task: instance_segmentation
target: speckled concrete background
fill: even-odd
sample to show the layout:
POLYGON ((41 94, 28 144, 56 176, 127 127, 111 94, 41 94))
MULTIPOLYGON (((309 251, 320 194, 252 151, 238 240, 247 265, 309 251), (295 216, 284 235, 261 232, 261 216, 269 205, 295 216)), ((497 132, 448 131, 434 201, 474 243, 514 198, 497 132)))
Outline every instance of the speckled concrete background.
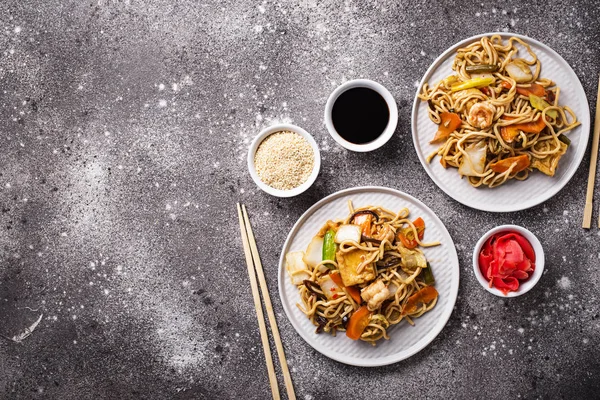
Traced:
POLYGON ((528 211, 504 214, 482 213, 456 203, 437 188, 422 169, 410 139, 410 111, 417 83, 432 61, 449 46, 472 35, 492 31, 518 32, 542 41, 562 55, 580 77, 593 111, 600 61, 600 9, 595 1, 476 2, 404 1, 334 1, 268 2, 232 1, 56 1, 24 2, 11 0, 0 2, 0 334, 12 338, 43 314, 39 327, 20 344, 0 338, 0 398, 115 399, 137 398, 268 399, 269 387, 235 213, 235 201, 246 202, 254 225, 298 399, 396 398, 597 398, 600 388, 599 231, 580 229, 590 152, 572 181, 553 199, 528 211), (408 360, 385 367, 370 369, 351 367, 332 361, 309 348, 288 323, 277 295, 276 268, 280 249, 295 220, 318 199, 340 189, 366 184, 390 186, 422 199, 444 221, 455 241, 462 269, 459 296, 450 322, 430 346, 408 360), (323 169, 314 187, 293 199, 276 199, 258 190, 247 173, 244 160, 249 142, 260 129, 276 121, 296 122, 313 134, 322 149, 323 169), (383 149, 366 155, 344 151, 329 137, 322 122, 323 107, 330 91, 344 80, 361 77, 380 81, 394 94, 400 110, 397 134, 383 149), (521 223, 539 236, 547 251, 546 273, 532 293, 504 301, 483 291, 471 273, 471 251, 480 234, 502 223, 521 223))

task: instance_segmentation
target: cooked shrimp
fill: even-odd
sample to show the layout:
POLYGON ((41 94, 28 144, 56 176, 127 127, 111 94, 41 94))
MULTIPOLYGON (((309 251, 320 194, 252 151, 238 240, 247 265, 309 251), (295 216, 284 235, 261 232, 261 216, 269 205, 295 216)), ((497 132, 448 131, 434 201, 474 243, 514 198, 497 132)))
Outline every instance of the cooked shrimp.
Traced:
POLYGON ((482 102, 475 103, 470 109, 467 119, 472 126, 484 129, 492 125, 494 115, 496 110, 494 105, 486 101, 482 102))
POLYGON ((361 296, 364 301, 367 301, 367 306, 370 311, 376 310, 386 299, 390 297, 390 293, 388 288, 382 280, 378 280, 363 289, 362 288, 361 296))
POLYGON ((395 235, 391 228, 389 224, 384 224, 381 228, 377 233, 373 235, 373 238, 382 241, 386 240, 390 243, 394 242, 395 235))

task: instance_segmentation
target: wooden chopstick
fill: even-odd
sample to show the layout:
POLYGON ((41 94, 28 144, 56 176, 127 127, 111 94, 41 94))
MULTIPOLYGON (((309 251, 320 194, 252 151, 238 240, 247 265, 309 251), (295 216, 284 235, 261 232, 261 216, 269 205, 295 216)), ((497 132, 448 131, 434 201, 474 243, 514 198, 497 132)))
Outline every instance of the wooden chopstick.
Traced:
POLYGON ((237 207, 238 215, 242 239, 250 281, 255 308, 259 325, 260 334, 264 352, 273 399, 278 400, 280 397, 275 371, 269 345, 268 336, 265 324, 256 277, 254 269, 254 265, 248 241, 248 238, 240 205, 238 202, 237 207))
POLYGON ((262 265, 254 236, 247 212, 246 207, 238 203, 237 206, 241 232, 251 285, 262 340, 273 398, 278 400, 280 397, 276 377, 269 347, 268 338, 256 279, 257 274, 265 305, 270 325, 283 374, 288 398, 292 400, 296 399, 293 386, 279 332, 266 282, 262 265))
POLYGON ((254 261, 254 265, 257 273, 270 325, 279 359, 282 370, 287 393, 290 400, 296 400, 293 386, 281 340, 267 286, 262 265, 251 225, 249 219, 245 205, 242 205, 242 210, 254 261))
MULTIPOLYGON (((598 148, 600 135, 600 76, 599 78, 596 108, 593 137, 592 141, 592 145, 590 165, 589 172, 585 207, 584 211, 583 228, 589 229, 591 225, 593 206, 592 207, 594 186, 597 163, 598 148)), ((600 228, 600 215, 598 225, 600 228)))

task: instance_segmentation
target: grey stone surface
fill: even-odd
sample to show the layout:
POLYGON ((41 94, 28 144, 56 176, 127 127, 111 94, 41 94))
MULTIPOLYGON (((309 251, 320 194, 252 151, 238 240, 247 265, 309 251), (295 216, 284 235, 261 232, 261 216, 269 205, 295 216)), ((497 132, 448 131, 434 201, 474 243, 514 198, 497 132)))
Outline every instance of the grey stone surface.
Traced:
POLYGON ((586 91, 593 113, 600 60, 600 9, 596 1, 473 2, 430 1, 310 1, 290 2, 210 1, 1 1, 0 5, 0 334, 12 338, 43 314, 39 327, 20 344, 0 338, 0 398, 113 399, 141 398, 266 399, 270 393, 235 212, 235 201, 243 201, 249 207, 297 394, 299 399, 474 398, 592 398, 599 392, 599 229, 580 229, 590 151, 570 183, 552 199, 530 210, 504 214, 482 213, 455 202, 437 188, 420 165, 410 137, 410 114, 417 83, 433 60, 451 44, 475 34, 494 31, 516 32, 540 40, 562 55, 578 75, 586 91), (381 185, 400 189, 424 201, 444 221, 457 246, 461 272, 459 296, 452 317, 439 336, 423 351, 404 361, 386 367, 367 369, 342 365, 315 352, 296 333, 285 316, 277 292, 277 262, 282 245, 295 220, 316 201, 335 191, 360 185, 381 185), (276 199, 258 190, 246 170, 246 147, 261 128, 278 121, 294 122, 312 133, 321 147, 323 164, 319 179, 309 191, 293 199, 276 199), (330 91, 344 80, 361 77, 379 81, 393 93, 399 106, 399 126, 392 140, 381 150, 367 154, 349 153, 335 144, 322 124, 323 107, 330 91), (478 238, 491 227, 515 222, 538 234, 547 252, 546 272, 536 288, 525 296, 504 301, 482 290, 471 272, 471 251, 478 238))

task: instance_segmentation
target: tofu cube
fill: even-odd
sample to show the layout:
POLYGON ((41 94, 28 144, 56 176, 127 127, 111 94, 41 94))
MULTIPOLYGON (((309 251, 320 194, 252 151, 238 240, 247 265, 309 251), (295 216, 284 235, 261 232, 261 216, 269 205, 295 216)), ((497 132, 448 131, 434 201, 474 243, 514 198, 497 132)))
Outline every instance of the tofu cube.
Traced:
POLYGON ((375 269, 372 263, 365 266, 359 274, 357 269, 364 261, 370 253, 364 250, 356 249, 346 253, 339 251, 335 254, 342 279, 345 286, 351 286, 364 283, 369 282, 375 279, 375 269))

